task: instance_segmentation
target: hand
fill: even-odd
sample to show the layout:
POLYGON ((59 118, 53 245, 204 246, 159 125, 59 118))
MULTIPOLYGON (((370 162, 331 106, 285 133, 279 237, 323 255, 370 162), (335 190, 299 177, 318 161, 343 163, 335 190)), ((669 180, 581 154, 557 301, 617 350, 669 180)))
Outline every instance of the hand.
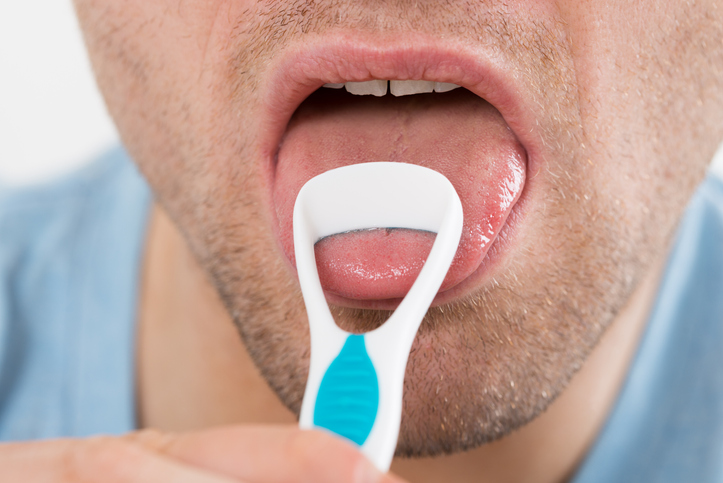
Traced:
POLYGON ((303 431, 293 427, 271 426, 240 426, 213 429, 190 433, 170 434, 147 430, 120 437, 101 437, 0 444, 0 482, 34 483, 277 483, 402 483, 398 478, 380 474, 356 448, 340 439, 318 431, 303 431))

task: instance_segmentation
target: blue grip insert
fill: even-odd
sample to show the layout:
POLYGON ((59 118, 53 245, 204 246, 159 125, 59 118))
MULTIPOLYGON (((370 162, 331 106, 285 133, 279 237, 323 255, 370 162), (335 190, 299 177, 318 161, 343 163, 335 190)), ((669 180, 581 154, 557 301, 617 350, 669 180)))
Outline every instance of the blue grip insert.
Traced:
POLYGON ((320 384, 314 410, 314 425, 331 431, 352 441, 360 446, 365 442, 373 426, 377 414, 379 401, 379 390, 377 374, 367 352, 363 335, 349 335, 339 354, 329 366, 320 384))

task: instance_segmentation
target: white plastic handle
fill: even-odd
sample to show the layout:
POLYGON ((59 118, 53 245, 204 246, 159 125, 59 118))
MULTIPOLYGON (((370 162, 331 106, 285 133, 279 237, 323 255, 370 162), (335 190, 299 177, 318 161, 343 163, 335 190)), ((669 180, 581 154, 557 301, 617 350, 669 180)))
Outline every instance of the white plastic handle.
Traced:
POLYGON ((351 165, 326 172, 308 181, 299 192, 293 212, 293 229, 297 270, 310 325, 311 343, 310 369, 300 416, 300 427, 315 428, 314 417, 320 384, 351 335, 337 326, 328 307, 319 279, 314 252, 314 244, 323 237, 355 230, 373 228, 406 228, 437 232, 436 238, 427 260, 417 279, 397 309, 385 324, 364 335, 366 351, 374 367, 378 383, 378 407, 371 429, 361 445, 361 450, 382 471, 388 471, 396 446, 401 417, 404 375, 409 353, 419 326, 444 279, 457 249, 461 236, 463 221, 462 205, 451 183, 441 174, 428 168, 402 163, 379 162, 351 165))

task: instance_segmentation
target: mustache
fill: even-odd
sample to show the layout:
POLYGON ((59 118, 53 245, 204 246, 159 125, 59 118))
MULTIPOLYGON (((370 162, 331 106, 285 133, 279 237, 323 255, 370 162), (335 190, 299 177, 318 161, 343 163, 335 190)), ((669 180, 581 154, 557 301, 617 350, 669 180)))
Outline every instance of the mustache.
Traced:
POLYGON ((541 15, 531 14, 529 6, 511 6, 489 1, 388 1, 378 0, 362 2, 347 0, 297 1, 291 2, 275 0, 258 2, 230 19, 234 26, 230 44, 235 51, 233 66, 236 73, 248 74, 248 66, 268 62, 277 53, 295 41, 307 39, 332 31, 357 31, 373 33, 395 39, 398 35, 411 32, 426 34, 458 42, 473 44, 509 57, 515 57, 528 66, 555 63, 567 46, 563 29, 564 22, 557 12, 545 12, 541 15))

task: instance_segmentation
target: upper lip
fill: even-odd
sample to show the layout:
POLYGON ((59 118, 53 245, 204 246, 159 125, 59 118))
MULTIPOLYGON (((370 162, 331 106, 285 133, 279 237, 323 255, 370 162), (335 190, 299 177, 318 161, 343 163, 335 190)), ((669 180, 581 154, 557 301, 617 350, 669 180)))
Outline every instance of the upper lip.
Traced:
POLYGON ((422 34, 406 34, 401 42, 397 37, 381 38, 377 35, 345 32, 325 35, 287 49, 273 61, 272 72, 263 92, 260 148, 265 159, 272 163, 267 167, 273 170, 273 163, 288 122, 299 105, 312 93, 324 84, 377 79, 394 80, 426 80, 458 84, 487 101, 498 110, 525 150, 528 162, 528 175, 537 157, 537 141, 534 118, 526 95, 529 91, 523 84, 523 76, 515 75, 516 66, 497 52, 493 53, 468 44, 441 39, 422 34))

